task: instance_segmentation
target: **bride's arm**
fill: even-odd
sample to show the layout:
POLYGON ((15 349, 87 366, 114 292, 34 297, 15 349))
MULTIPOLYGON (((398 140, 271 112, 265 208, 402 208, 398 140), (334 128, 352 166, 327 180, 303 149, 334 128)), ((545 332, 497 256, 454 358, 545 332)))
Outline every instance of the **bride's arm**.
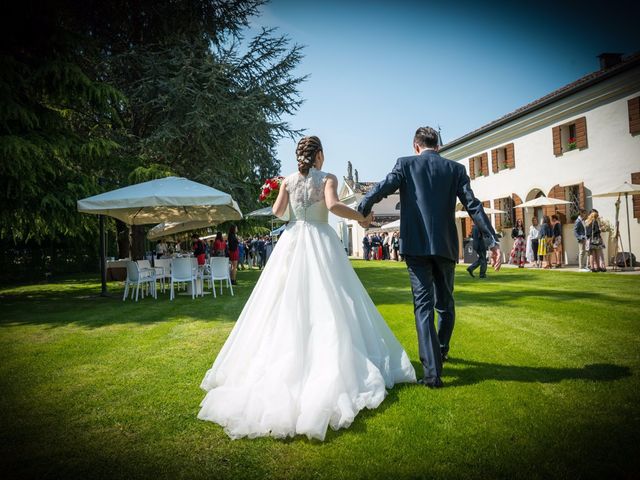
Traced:
POLYGON ((277 217, 282 217, 286 211, 288 204, 288 192, 285 186, 285 180, 283 180, 281 185, 279 191, 277 198, 272 207, 273 214, 277 217))
POLYGON ((365 221, 365 217, 358 211, 349 207, 343 203, 339 201, 337 192, 338 182, 334 174, 328 174, 325 184, 325 200, 327 208, 336 215, 345 218, 355 220, 359 222, 365 221))

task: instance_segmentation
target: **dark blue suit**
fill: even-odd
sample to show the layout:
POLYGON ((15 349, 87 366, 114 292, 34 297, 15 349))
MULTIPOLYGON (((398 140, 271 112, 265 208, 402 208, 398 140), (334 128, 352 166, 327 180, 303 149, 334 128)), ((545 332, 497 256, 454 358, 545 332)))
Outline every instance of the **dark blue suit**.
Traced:
POLYGON ((400 254, 405 257, 411 282, 420 355, 426 381, 432 381, 442 373, 442 353, 447 353, 455 319, 455 308, 453 293, 455 266, 460 256, 455 218, 456 197, 460 201, 488 241, 488 247, 494 246, 495 232, 479 200, 474 196, 465 167, 461 164, 444 158, 432 150, 425 150, 419 155, 399 158, 390 174, 382 181, 368 192, 359 205, 357 210, 366 216, 371 210, 373 205, 399 189, 400 193, 400 254), (438 330, 436 334, 434 322, 434 306, 439 315, 438 330))

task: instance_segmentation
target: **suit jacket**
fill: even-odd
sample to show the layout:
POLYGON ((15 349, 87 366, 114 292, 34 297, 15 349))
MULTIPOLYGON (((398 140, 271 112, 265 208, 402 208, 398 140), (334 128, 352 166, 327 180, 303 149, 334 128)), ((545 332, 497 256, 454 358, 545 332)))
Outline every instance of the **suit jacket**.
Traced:
POLYGON ((370 212, 373 205, 399 189, 400 193, 400 243, 399 250, 402 255, 425 256, 439 256, 459 261, 459 249, 455 217, 456 198, 458 198, 481 231, 489 248, 495 244, 495 232, 480 202, 474 195, 464 165, 444 158, 432 150, 425 150, 419 155, 398 158, 394 167, 387 177, 369 191, 359 204, 358 211, 366 216, 370 212))

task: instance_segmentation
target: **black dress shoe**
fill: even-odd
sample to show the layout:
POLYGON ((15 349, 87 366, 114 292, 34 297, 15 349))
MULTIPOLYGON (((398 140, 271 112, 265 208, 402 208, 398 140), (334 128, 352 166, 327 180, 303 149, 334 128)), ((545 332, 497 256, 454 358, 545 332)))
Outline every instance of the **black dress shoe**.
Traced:
POLYGON ((475 275, 473 274, 473 270, 468 267, 466 269, 469 274, 472 278, 475 278, 475 275))
POLYGON ((435 379, 418 379, 417 383, 426 387, 432 389, 442 388, 444 385, 440 377, 436 377, 435 379))
POLYGON ((478 276, 480 277, 478 278, 486 278, 486 274, 482 274, 478 276))

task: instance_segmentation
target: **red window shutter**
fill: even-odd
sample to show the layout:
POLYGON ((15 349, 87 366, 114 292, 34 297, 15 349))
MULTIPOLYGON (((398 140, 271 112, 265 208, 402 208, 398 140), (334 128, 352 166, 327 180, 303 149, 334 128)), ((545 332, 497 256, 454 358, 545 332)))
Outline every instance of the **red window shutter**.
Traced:
POLYGON ((640 133, 640 97, 636 97, 629 100, 628 101, 629 132, 633 135, 640 133))
POLYGON ((490 201, 486 200, 488 201, 483 201, 482 204, 484 208, 489 208, 490 206, 490 201))
POLYGON ((576 137, 576 145, 578 149, 582 149, 587 148, 588 144, 587 139, 587 132, 586 117, 581 117, 576 119, 575 123, 576 137))
POLYGON ((553 127, 552 131, 553 147, 553 152, 555 156, 561 156, 562 154, 561 135, 560 130, 560 126, 556 126, 558 127, 553 127))
POLYGON ((471 179, 475 179, 475 157, 474 159, 473 157, 469 159, 469 175, 471 179))
POLYGON ((584 209, 586 208, 586 195, 583 181, 578 185, 579 189, 579 208, 584 209))
MULTIPOLYGON (((496 214, 495 217, 495 230, 498 231, 501 229, 502 225, 502 215, 504 214, 496 214)), ((496 205, 496 209, 500 209, 501 203, 499 199, 495 199, 497 200, 494 200, 494 205, 496 205)))
MULTIPOLYGON (((632 196, 633 200, 633 215, 635 219, 640 219, 640 194, 635 194, 632 196)), ((640 172, 636 172, 631 174, 631 184, 640 184, 640 172)))
POLYGON ((481 168, 484 177, 489 175, 488 158, 488 154, 485 152, 480 156, 481 168))
POLYGON ((514 145, 515 144, 511 143, 507 145, 506 146, 506 160, 507 166, 510 170, 511 169, 515 168, 515 156, 514 145))
POLYGON ((493 149, 492 151, 491 149, 492 165, 492 172, 494 173, 498 173, 499 169, 498 164, 498 151, 497 149, 493 149))

